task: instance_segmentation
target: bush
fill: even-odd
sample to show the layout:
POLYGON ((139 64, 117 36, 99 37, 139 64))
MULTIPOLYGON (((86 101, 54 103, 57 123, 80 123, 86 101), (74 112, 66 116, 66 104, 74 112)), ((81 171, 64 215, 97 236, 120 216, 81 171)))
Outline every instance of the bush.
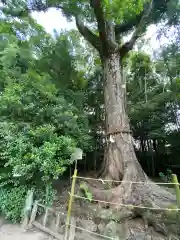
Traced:
MULTIPOLYGON (((16 46, 12 44, 8 47, 0 49, 1 54, 0 59, 1 66, 0 71, 1 81, 3 86, 0 97, 0 211, 9 219, 13 221, 19 221, 24 207, 27 191, 33 188, 35 189, 35 198, 49 205, 52 201, 55 193, 51 185, 52 181, 63 174, 71 163, 71 155, 76 147, 88 148, 90 140, 87 115, 79 105, 74 101, 74 97, 70 98, 65 96, 64 91, 64 82, 62 91, 53 83, 54 79, 49 74, 38 69, 34 69, 34 62, 31 58, 33 64, 21 73, 16 61, 16 50, 21 50, 16 46), (10 71, 8 63, 12 66, 10 71), (10 59, 9 53, 13 53, 10 59)), ((68 96, 73 95, 67 88, 68 96)))
MULTIPOLYGON (((13 223, 20 222, 25 204, 27 194, 28 190, 28 186, 23 185, 25 186, 12 187, 14 186, 7 186, 0 189, 0 210, 1 214, 5 216, 5 218, 12 221, 13 223)), ((38 189, 36 188, 34 192, 34 199, 39 200, 40 200, 41 203, 45 204, 45 200, 47 200, 46 203, 47 205, 51 205, 53 202, 56 193, 53 189, 51 185, 49 185, 48 192, 48 196, 46 196, 45 186, 43 189, 43 187, 38 189)))
POLYGON ((163 182, 168 183, 172 182, 172 171, 169 169, 167 169, 165 173, 161 172, 159 174, 160 177, 163 182))
POLYGON ((6 187, 0 189, 0 209, 1 213, 5 216, 5 218, 13 221, 14 222, 20 221, 21 219, 22 214, 22 210, 24 206, 26 196, 27 192, 27 188, 23 186, 19 186, 21 187, 13 187, 15 188, 6 187))

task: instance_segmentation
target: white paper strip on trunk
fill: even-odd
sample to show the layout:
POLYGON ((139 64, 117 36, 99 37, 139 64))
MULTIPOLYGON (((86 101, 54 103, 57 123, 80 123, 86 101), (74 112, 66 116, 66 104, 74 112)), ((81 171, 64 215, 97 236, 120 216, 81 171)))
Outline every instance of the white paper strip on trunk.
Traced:
POLYGON ((83 160, 82 159, 83 152, 82 149, 78 148, 76 148, 74 152, 75 153, 72 153, 71 157, 71 161, 79 160, 83 160))
POLYGON ((109 140, 111 143, 115 143, 115 141, 112 135, 111 134, 109 140))

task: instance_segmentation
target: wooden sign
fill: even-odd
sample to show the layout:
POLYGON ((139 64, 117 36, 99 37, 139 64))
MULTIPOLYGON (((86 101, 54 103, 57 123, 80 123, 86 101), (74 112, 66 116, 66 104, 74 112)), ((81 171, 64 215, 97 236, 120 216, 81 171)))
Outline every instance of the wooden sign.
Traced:
POLYGON ((77 160, 82 160, 82 157, 83 153, 82 149, 78 148, 76 148, 74 152, 73 154, 72 152, 71 159, 72 163, 73 162, 77 160))

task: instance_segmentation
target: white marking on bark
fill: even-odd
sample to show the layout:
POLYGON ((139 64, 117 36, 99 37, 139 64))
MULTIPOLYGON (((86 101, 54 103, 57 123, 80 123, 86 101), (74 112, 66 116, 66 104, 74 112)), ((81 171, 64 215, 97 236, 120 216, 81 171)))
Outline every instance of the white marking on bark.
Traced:
POLYGON ((112 135, 110 135, 109 140, 111 143, 115 143, 115 141, 112 135))

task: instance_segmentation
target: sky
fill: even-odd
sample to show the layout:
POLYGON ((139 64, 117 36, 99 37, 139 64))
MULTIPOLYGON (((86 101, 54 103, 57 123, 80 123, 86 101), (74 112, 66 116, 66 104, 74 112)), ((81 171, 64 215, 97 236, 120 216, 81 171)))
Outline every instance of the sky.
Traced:
POLYGON ((60 11, 52 8, 45 13, 41 12, 33 12, 32 15, 37 21, 39 24, 43 25, 48 33, 53 33, 53 29, 55 29, 58 31, 62 29, 65 29, 70 30, 74 28, 76 28, 75 22, 67 22, 65 17, 63 17, 60 11))
MULTIPOLYGON (((32 15, 37 21, 40 24, 45 28, 48 33, 52 33, 53 35, 53 31, 55 28, 57 32, 60 32, 62 30, 70 30, 76 28, 75 22, 67 22, 66 18, 62 16, 61 12, 58 10, 51 8, 53 9, 48 9, 50 10, 45 13, 41 12, 33 12, 32 15)), ((146 38, 149 44, 146 45, 144 49, 145 50, 149 53, 151 53, 154 51, 158 50, 162 44, 166 43, 166 39, 161 39, 161 41, 157 40, 157 36, 156 32, 157 30, 155 26, 150 26, 146 34, 146 38)))

